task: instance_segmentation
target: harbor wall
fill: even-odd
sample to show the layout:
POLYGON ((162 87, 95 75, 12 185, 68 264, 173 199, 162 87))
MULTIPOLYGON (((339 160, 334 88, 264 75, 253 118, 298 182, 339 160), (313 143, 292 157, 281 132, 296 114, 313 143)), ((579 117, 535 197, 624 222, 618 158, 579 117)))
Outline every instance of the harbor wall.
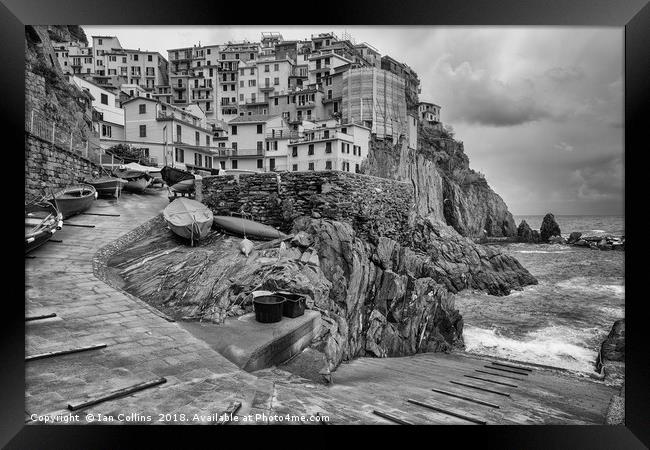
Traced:
POLYGON ((25 193, 26 197, 45 195, 51 189, 56 190, 77 183, 91 174, 93 170, 99 170, 99 166, 85 158, 26 132, 25 137, 25 193))
POLYGON ((217 215, 228 215, 232 213, 243 213, 251 215, 253 219, 288 232, 297 217, 306 216, 350 222, 359 235, 366 237, 385 236, 403 243, 408 237, 409 225, 413 219, 413 189, 411 183, 365 175, 338 171, 310 171, 300 172, 260 173, 205 177, 202 181, 202 200, 217 215))

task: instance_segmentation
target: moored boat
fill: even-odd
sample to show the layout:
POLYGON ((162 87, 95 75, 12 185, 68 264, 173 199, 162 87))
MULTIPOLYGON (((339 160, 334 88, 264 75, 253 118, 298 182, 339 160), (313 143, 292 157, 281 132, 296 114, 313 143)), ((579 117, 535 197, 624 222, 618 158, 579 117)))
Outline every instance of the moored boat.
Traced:
POLYGON ((47 201, 42 200, 25 206, 25 255, 44 244, 53 236, 56 231, 61 229, 63 225, 63 218, 61 212, 52 204, 47 201))
POLYGON ((112 195, 116 197, 119 197, 123 188, 127 183, 127 181, 123 179, 116 177, 103 176, 96 178, 88 178, 84 180, 84 183, 88 184, 94 187, 99 195, 104 195, 108 196, 112 195))
POLYGON ((80 184, 64 188, 55 193, 47 200, 57 207, 63 218, 63 220, 89 209, 97 197, 97 191, 93 186, 85 184, 80 184))
POLYGON ((177 235, 190 240, 191 244, 205 237, 210 231, 213 221, 213 216, 212 212, 208 207, 197 201, 188 198, 180 197, 171 202, 163 211, 163 216, 170 229, 177 235))
POLYGON ((140 193, 144 191, 152 182, 152 178, 145 174, 139 177, 135 178, 130 178, 126 180, 127 182, 124 187, 124 191, 125 190, 132 192, 140 193))
POLYGON ((216 225, 231 233, 239 235, 244 235, 261 239, 269 239, 286 238, 288 236, 275 228, 255 221, 238 217, 228 216, 214 216, 213 221, 216 225))
POLYGON ((188 193, 194 190, 194 185, 196 177, 195 175, 189 172, 176 168, 166 166, 161 169, 161 176, 171 190, 181 193, 188 193))

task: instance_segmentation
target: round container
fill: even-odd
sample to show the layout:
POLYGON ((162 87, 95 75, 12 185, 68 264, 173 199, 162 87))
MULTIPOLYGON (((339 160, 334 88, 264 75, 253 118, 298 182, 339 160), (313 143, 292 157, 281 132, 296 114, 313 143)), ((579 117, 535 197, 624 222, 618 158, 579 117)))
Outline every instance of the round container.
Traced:
POLYGON ((286 300, 283 305, 283 315, 286 317, 293 318, 301 316, 304 314, 306 301, 305 297, 301 294, 292 293, 284 291, 279 291, 274 294, 281 296, 286 300))
POLYGON ((283 313, 283 305, 285 302, 285 298, 279 295, 270 294, 272 295, 261 295, 253 298, 254 307, 256 320, 261 323, 273 323, 281 321, 283 313))

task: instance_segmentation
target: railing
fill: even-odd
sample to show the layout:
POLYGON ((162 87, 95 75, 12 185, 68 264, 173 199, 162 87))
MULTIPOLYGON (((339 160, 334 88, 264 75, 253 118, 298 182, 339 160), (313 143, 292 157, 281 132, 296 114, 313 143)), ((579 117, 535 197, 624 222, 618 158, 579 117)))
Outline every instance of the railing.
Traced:
POLYGON ((97 133, 88 128, 81 128, 54 121, 41 112, 36 110, 25 110, 25 132, 37 137, 53 145, 85 158, 98 165, 107 164, 112 162, 115 164, 123 164, 124 160, 109 154, 95 142, 91 142, 91 138, 94 137, 98 140, 97 133))
POLYGON ((273 129, 266 132, 266 138, 273 139, 299 138, 299 134, 298 131, 286 128, 281 129, 273 129))
POLYGON ((217 148, 215 156, 226 157, 231 157, 254 156, 264 156, 264 149, 243 149, 221 148, 217 148))
POLYGON ((196 127, 202 126, 195 120, 190 119, 185 116, 178 114, 174 112, 158 110, 157 113, 157 119, 166 120, 172 119, 181 121, 192 125, 196 127))

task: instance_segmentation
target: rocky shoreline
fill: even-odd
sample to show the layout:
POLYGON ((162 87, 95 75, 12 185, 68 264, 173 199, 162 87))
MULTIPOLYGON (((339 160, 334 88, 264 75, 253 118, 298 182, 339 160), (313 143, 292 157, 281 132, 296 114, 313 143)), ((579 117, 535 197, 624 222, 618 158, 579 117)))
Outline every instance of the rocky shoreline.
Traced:
POLYGON ((567 238, 563 237, 559 226, 556 221, 553 213, 547 213, 544 218, 539 231, 531 229, 530 225, 523 219, 517 229, 517 236, 508 242, 541 243, 571 245, 579 247, 586 247, 601 250, 625 250, 625 236, 603 235, 584 235, 580 232, 571 232, 567 238))

